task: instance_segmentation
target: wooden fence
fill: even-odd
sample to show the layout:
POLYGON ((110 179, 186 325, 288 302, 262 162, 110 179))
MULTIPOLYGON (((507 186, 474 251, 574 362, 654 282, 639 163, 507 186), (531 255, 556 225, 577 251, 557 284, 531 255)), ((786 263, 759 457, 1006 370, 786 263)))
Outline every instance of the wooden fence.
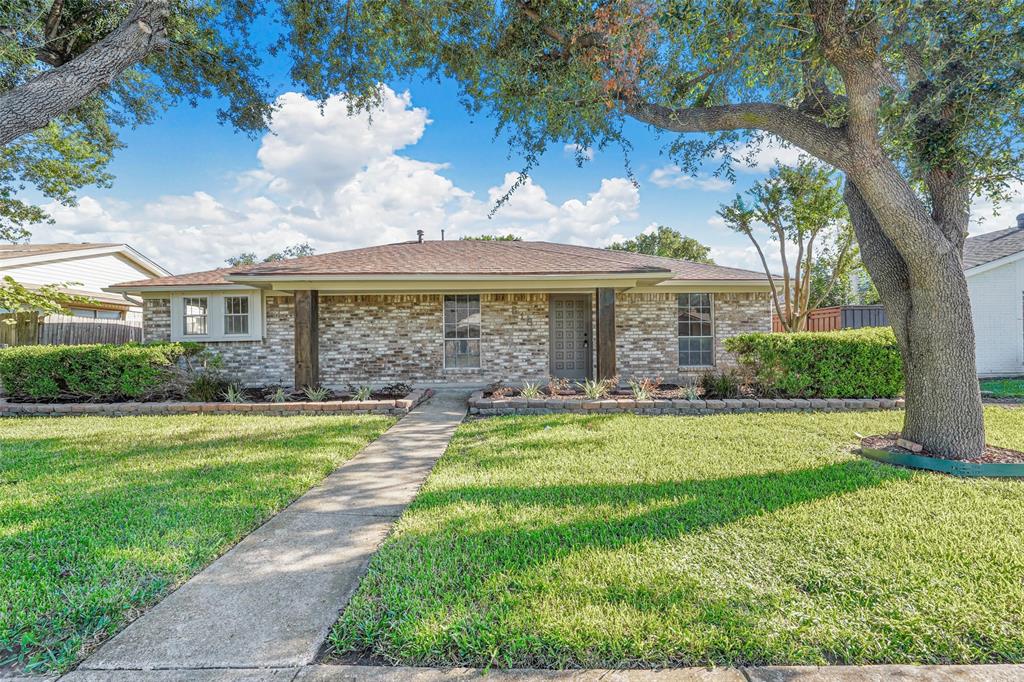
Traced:
POLYGON ((140 322, 114 319, 89 318, 66 315, 50 315, 41 320, 33 313, 22 313, 17 315, 7 314, 0 315, 0 346, 44 344, 57 345, 75 345, 99 343, 121 344, 131 342, 142 342, 142 328, 140 322), (17 320, 13 325, 4 321, 13 317, 17 320))
MULTIPOLYGON (((814 309, 809 315, 807 320, 806 331, 818 332, 835 331, 842 329, 853 329, 865 327, 888 326, 889 322, 883 305, 851 305, 814 309)), ((785 331, 777 315, 773 315, 772 322, 773 333, 785 331)))

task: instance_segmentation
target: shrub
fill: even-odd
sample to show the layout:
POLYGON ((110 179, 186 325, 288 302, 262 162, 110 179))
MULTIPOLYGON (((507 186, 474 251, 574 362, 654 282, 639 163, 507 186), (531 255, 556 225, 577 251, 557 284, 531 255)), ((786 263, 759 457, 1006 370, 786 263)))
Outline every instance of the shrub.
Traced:
POLYGON ((743 383, 738 374, 733 370, 718 372, 709 370, 701 375, 700 384, 703 399, 732 399, 740 396, 743 383))
POLYGON ((618 383, 617 378, 600 380, 587 378, 583 383, 578 382, 576 385, 588 399, 603 399, 618 383))
POLYGON ((725 340, 726 349, 737 354, 741 364, 750 370, 761 390, 788 397, 819 398, 889 398, 897 396, 903 391, 904 383, 901 358, 892 330, 888 328, 865 328, 832 332, 808 332, 788 334, 752 333, 725 340))
POLYGON ((197 354, 201 347, 197 344, 171 343, 114 345, 104 344, 69 346, 19 346, 0 350, 0 379, 6 392, 15 400, 32 401, 115 401, 146 398, 164 391, 174 375, 178 359, 197 354))

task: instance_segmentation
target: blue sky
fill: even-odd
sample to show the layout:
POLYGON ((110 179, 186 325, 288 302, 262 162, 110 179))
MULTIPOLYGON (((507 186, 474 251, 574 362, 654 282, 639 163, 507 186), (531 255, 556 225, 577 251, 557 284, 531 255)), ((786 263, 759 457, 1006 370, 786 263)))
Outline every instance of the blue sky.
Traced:
MULTIPOLYGON (((755 168, 738 167, 736 185, 705 175, 686 177, 660 151, 667 139, 642 126, 630 124, 631 161, 638 187, 628 182, 620 149, 593 150, 593 159, 578 169, 570 150, 552 149, 512 201, 489 220, 487 214, 521 166, 502 139, 494 139, 494 123, 485 116, 470 117, 458 102, 453 84, 415 81, 389 83, 384 106, 370 126, 365 117, 347 118, 341 97, 328 102, 324 115, 288 82, 284 63, 265 64, 265 72, 282 99, 270 133, 252 139, 216 122, 216 102, 173 108, 152 125, 121 132, 126 147, 119 151, 110 169, 117 176, 112 189, 85 188, 77 208, 50 207, 57 224, 35 227, 33 241, 110 241, 130 243, 175 273, 220 267, 226 257, 248 250, 261 255, 307 240, 320 252, 415 238, 417 228, 435 240, 443 227, 450 239, 466 234, 513 232, 527 238, 601 246, 664 223, 712 247, 712 256, 721 264, 758 269, 756 254, 746 238, 732 233, 715 218, 715 209, 764 175, 775 159, 794 161, 796 150, 772 147, 759 150, 755 168)), ((1015 210, 1011 205, 1000 219, 987 221, 984 229, 998 229, 1015 210)), ((980 205, 979 214, 991 213, 992 206, 980 205)))

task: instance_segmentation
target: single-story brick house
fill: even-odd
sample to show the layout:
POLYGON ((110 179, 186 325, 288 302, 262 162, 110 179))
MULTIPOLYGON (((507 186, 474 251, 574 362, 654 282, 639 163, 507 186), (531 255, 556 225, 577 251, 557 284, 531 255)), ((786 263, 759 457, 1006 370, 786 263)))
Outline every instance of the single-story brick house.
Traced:
POLYGON ((619 251, 542 242, 461 240, 405 242, 253 265, 121 283, 108 290, 140 297, 144 302, 143 324, 145 340, 188 340, 206 343, 221 355, 227 373, 243 383, 340 386, 400 381, 428 384, 546 381, 550 377, 662 377, 666 382, 734 363, 721 341, 744 332, 772 330, 768 281, 763 273, 619 251))

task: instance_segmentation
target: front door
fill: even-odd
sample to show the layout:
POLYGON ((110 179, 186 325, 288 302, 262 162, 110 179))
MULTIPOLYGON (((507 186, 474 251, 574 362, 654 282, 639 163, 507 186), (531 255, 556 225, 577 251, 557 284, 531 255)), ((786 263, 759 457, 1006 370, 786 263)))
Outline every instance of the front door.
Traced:
POLYGON ((590 294, 572 295, 554 295, 550 295, 549 325, 549 339, 550 375, 557 377, 581 381, 591 375, 591 309, 590 294))

